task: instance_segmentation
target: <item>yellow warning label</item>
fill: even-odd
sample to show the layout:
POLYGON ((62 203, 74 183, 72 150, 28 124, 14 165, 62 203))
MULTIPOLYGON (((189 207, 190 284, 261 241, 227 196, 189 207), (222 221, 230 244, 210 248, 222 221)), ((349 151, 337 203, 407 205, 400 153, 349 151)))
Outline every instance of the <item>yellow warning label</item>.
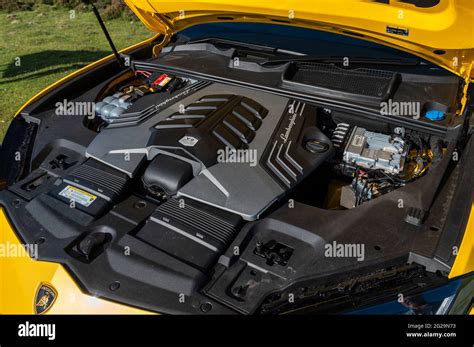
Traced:
POLYGON ((96 196, 76 187, 69 185, 68 184, 59 194, 59 195, 64 197, 69 200, 80 204, 86 207, 89 207, 97 198, 97 196, 96 196))

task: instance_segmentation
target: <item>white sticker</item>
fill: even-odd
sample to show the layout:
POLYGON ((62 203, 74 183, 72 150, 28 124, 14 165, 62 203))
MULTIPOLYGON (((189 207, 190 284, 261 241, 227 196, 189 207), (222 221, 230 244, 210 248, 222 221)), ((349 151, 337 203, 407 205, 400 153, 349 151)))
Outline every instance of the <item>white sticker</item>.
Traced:
POLYGON ((194 147, 197 143, 198 141, 199 140, 192 136, 185 136, 179 140, 179 144, 180 143, 185 146, 190 147, 194 147))
POLYGON ((64 197, 70 201, 73 201, 82 205, 86 207, 89 207, 97 198, 97 196, 91 194, 85 191, 70 185, 67 185, 59 194, 59 195, 64 197))
POLYGON ((363 145, 365 137, 360 135, 355 135, 353 140, 352 143, 353 146, 360 147, 363 145))

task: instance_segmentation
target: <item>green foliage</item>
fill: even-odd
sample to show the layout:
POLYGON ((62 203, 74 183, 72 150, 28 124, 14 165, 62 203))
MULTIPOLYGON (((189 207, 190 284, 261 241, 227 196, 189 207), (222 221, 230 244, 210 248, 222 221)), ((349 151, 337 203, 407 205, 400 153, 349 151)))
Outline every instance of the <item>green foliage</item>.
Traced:
MULTIPOLYGON (((39 91, 73 71, 78 69, 111 53, 109 46, 92 11, 88 10, 77 11, 73 20, 70 15, 70 9, 54 6, 50 3, 46 5, 37 3, 30 10, 16 11, 9 13, 0 10, 0 79, 0 144, 11 119, 20 106, 39 91)), ((118 49, 122 49, 152 36, 140 21, 127 19, 122 14, 119 18, 106 20, 106 25, 118 49)))
MULTIPOLYGON (((9 13, 19 11, 31 10, 41 4, 53 6, 53 7, 58 9, 62 8, 71 10, 73 9, 80 12, 84 11, 86 7, 84 3, 80 0, 25 0, 21 1, 9 0, 0 0, 0 11, 4 11, 9 13)), ((104 20, 108 20, 118 18, 131 19, 135 18, 133 14, 122 0, 96 0, 94 3, 101 13, 104 20)))
POLYGON ((69 9, 73 9, 78 6, 81 5, 81 1, 79 0, 53 0, 52 3, 57 7, 63 7, 69 9))
POLYGON ((119 0, 115 0, 107 1, 104 0, 102 5, 103 11, 101 11, 101 14, 105 20, 108 20, 122 17, 126 19, 130 19, 134 16, 130 9, 125 5, 123 1, 119 0), (104 3, 109 3, 110 1, 110 4, 106 4, 104 3))
POLYGON ((4 0, 0 0, 0 10, 8 12, 18 11, 27 10, 31 10, 33 7, 34 3, 31 1, 26 1, 4 0))

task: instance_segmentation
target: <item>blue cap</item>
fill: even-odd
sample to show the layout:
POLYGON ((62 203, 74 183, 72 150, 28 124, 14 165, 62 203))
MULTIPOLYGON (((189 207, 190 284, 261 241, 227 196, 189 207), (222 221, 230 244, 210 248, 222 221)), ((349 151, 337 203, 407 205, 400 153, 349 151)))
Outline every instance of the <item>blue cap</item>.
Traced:
POLYGON ((425 113, 425 117, 433 121, 440 121, 445 119, 445 114, 441 111, 434 110, 430 110, 425 113))

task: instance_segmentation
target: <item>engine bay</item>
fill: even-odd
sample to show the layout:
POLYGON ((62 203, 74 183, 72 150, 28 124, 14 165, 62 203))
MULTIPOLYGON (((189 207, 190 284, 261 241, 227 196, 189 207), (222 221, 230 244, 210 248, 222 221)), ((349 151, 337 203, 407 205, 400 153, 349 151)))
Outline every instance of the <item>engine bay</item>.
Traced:
POLYGON ((441 139, 398 127, 389 128, 384 132, 367 130, 355 123, 338 122, 340 116, 327 109, 322 109, 301 101, 238 87, 189 79, 165 73, 136 70, 137 78, 119 87, 116 93, 107 96, 96 105, 95 111, 98 116, 90 126, 101 130, 86 150, 86 157, 102 163, 126 175, 132 180, 141 174, 144 191, 152 196, 162 199, 185 197, 235 214, 248 221, 256 220, 273 203, 289 193, 291 189, 323 163, 331 163, 335 176, 353 180, 332 194, 332 200, 339 198, 339 204, 328 207, 334 209, 351 208, 403 186, 423 175, 432 161, 439 161, 442 157, 443 145, 441 139), (242 185, 242 177, 246 178, 248 185, 242 185))
MULTIPOLYGON (((308 298, 298 285, 304 280, 327 286, 314 291, 313 297, 333 290, 345 280, 365 281, 387 270, 396 282, 401 277, 422 283, 428 275, 436 283, 446 278, 452 256, 439 249, 442 226, 450 221, 445 205, 451 203, 455 178, 444 174, 459 170, 452 154, 461 155, 464 148, 460 143, 463 120, 456 116, 459 81, 452 77, 431 76, 438 81, 435 87, 413 74, 365 69, 348 70, 322 64, 288 64, 266 67, 242 56, 238 66, 233 65, 236 53, 207 43, 166 48, 156 58, 132 60, 132 67, 110 73, 109 77, 77 97, 76 102, 94 102, 94 114, 67 120, 52 114, 51 107, 41 106, 22 115, 39 138, 28 156, 33 159, 30 171, 1 192, 4 205, 16 204, 11 215, 25 241, 46 240, 39 253, 44 259, 64 263, 85 289, 103 297, 166 313, 262 313, 287 312, 284 290, 290 288, 304 304, 308 298), (417 115, 379 114, 380 103, 391 99, 405 102, 411 94, 421 106, 417 115), (326 257, 325 246, 332 243, 365 245, 364 263, 354 257, 326 257), (110 285, 119 282, 119 291, 112 291, 110 285), (353 78, 361 83, 351 88, 353 78)), ((412 288, 413 282, 401 284, 412 288)))

